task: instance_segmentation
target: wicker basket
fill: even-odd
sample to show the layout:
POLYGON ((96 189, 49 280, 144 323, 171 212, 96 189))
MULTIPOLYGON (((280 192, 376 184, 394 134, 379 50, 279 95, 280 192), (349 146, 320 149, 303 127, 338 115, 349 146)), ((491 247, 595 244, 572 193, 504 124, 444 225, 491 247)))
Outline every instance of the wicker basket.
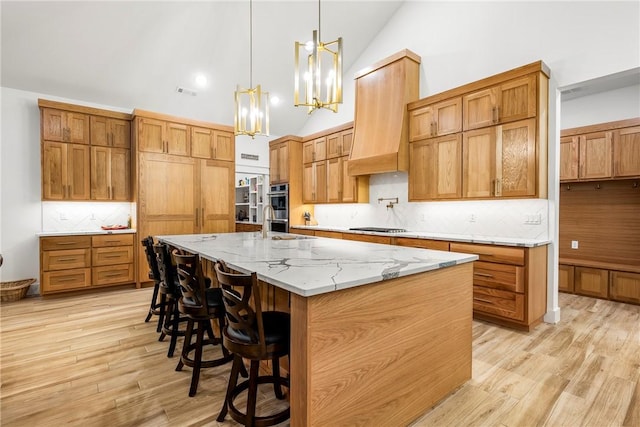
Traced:
POLYGON ((7 282, 0 282, 0 294, 1 302, 6 302, 17 301, 25 297, 28 291, 30 285, 37 280, 32 278, 22 280, 7 282))

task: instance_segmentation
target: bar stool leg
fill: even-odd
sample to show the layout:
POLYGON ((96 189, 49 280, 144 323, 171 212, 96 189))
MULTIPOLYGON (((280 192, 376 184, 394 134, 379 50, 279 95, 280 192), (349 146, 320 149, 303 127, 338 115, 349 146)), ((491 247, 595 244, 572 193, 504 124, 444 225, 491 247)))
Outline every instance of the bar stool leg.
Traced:
POLYGON ((234 355, 234 359, 226 393, 223 406, 216 420, 219 422, 223 422, 227 414, 228 410, 228 402, 231 401, 232 392, 237 383, 240 367, 242 366, 244 367, 241 356, 234 355))
MULTIPOLYGON (((272 375, 277 378, 280 377, 280 373, 279 358, 275 356, 272 360, 272 375)), ((280 385, 278 382, 274 382, 274 391, 276 398, 280 400, 284 399, 284 396, 280 385)))
POLYGON ((183 359, 187 359, 188 357, 189 349, 193 332, 194 321, 192 319, 188 319, 185 333, 185 337, 182 350, 181 357, 176 367, 175 371, 181 371, 184 365, 183 359))
POLYGON ((150 306, 148 314, 145 320, 145 323, 149 322, 149 321, 154 313, 155 314, 156 309, 158 308, 157 301, 159 287, 157 281, 154 286, 154 288, 150 306))
MULTIPOLYGON (((160 297, 159 318, 158 317, 157 332, 159 332, 159 334, 162 330, 162 325, 164 324, 166 317, 166 309, 167 303, 166 294, 162 293, 160 297)), ((163 341, 165 334, 161 333, 159 341, 163 341)))
POLYGON ((180 314, 178 310, 178 306, 174 298, 171 308, 171 331, 172 329, 171 339, 167 355, 170 359, 173 356, 177 342, 180 318, 180 314))
POLYGON ((247 400, 246 419, 246 425, 254 426, 255 411, 257 396, 258 379, 259 371, 259 366, 260 362, 252 359, 250 369, 249 384, 247 400))
POLYGON ((204 323, 209 321, 203 321, 199 320, 197 322, 196 339, 196 343, 194 359, 194 364, 192 372, 192 378, 189 394, 190 398, 196 395, 198 385, 201 367, 204 335, 206 327, 204 323))

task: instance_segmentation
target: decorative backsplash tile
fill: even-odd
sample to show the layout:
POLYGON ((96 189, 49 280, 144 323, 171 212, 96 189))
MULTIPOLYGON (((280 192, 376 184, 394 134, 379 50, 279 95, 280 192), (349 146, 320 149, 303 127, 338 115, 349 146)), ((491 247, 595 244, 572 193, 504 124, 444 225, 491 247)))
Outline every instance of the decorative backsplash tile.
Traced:
POLYGON ((534 239, 548 239, 548 218, 549 202, 545 199, 488 200, 476 201, 466 201, 408 202, 408 178, 406 173, 399 172, 370 176, 370 202, 366 204, 315 205, 315 217, 319 225, 345 227, 378 226, 404 228, 408 230, 425 232, 534 239), (391 208, 387 208, 388 201, 379 199, 396 198, 400 201, 391 208))
POLYGON ((112 225, 126 225, 130 215, 132 218, 132 224, 135 224, 135 211, 134 204, 127 202, 42 202, 42 232, 73 231, 89 231, 100 230, 101 226, 112 225))

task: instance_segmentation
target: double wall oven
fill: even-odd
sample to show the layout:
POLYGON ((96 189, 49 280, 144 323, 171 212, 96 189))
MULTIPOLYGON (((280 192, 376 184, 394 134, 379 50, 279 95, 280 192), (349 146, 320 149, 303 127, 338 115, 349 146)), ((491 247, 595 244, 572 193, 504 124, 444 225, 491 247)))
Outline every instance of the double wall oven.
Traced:
POLYGON ((285 232, 289 232, 289 184, 278 184, 271 186, 268 195, 269 200, 274 212, 273 217, 270 221, 270 225, 269 229, 272 231, 285 232))

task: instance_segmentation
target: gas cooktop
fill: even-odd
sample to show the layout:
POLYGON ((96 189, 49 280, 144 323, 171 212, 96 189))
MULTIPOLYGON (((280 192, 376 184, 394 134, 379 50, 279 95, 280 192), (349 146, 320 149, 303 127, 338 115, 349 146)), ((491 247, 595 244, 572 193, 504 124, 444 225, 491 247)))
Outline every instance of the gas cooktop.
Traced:
POLYGON ((401 228, 395 228, 375 227, 354 227, 349 229, 349 230, 354 231, 367 231, 371 232, 392 233, 399 233, 406 232, 406 230, 401 228))

